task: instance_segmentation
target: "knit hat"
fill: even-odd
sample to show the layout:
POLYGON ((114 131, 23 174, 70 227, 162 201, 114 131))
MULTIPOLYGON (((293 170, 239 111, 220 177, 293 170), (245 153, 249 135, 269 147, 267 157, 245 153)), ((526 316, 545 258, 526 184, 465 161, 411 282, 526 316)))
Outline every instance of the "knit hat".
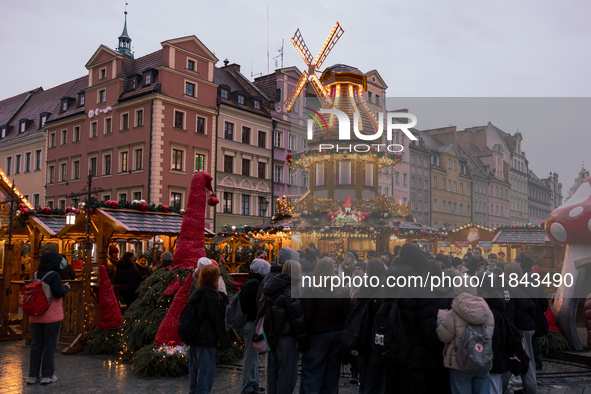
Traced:
POLYGON ((206 257, 201 257, 198 261, 197 265, 197 269, 199 269, 206 265, 208 265, 212 264, 212 260, 206 257))
POLYGON ((288 247, 282 247, 279 251, 277 258, 277 265, 282 267, 285 263, 286 261, 290 260, 294 260, 299 261, 300 258, 299 253, 288 247))
POLYGON ((364 262, 357 262, 356 264, 355 262, 354 268, 359 267, 365 272, 366 270, 366 263, 364 262))
POLYGON ((108 253, 109 255, 114 254, 118 254, 119 252, 119 250, 117 246, 115 245, 110 245, 108 249, 108 253))
POLYGON ((262 275, 263 276, 267 275, 270 271, 270 264, 266 261, 262 259, 254 259, 252 263, 250 265, 250 271, 256 274, 262 275))
POLYGON ((211 184, 212 176, 203 170, 194 174, 191 184, 187 205, 183 219, 179 236, 173 259, 174 264, 174 268, 185 268, 196 267, 199 259, 206 256, 204 245, 205 223, 205 214, 207 207, 207 199, 206 190, 214 191, 211 184))
POLYGON ((162 253, 161 258, 162 261, 172 261, 173 259, 173 254, 171 252, 167 251, 167 252, 162 253))

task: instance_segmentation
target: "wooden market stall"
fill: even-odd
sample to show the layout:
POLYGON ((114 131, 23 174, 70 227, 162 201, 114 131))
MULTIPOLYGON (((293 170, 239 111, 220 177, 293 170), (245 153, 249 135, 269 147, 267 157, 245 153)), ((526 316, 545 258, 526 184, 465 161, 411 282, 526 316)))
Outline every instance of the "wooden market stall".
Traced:
POLYGON ((468 248, 481 247, 484 257, 490 253, 498 254, 500 251, 508 255, 504 245, 496 244, 495 246, 492 241, 495 236, 494 230, 487 227, 470 223, 453 230, 448 233, 444 240, 434 243, 434 254, 442 252, 449 253, 454 257, 458 257, 462 258, 467 252, 468 248))

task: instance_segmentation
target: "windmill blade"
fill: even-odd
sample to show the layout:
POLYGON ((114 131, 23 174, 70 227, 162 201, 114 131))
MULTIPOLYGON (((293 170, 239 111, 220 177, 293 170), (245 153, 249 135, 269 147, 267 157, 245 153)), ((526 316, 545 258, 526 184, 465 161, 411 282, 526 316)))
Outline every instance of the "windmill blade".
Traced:
POLYGON ((324 87, 318 77, 314 74, 312 74, 311 77, 311 83, 321 104, 322 108, 326 108, 326 104, 328 103, 328 95, 324 87))
POLYGON ((287 111, 290 112, 296 100, 306 83, 308 79, 309 75, 305 70, 301 75, 297 83, 284 103, 287 111))
POLYGON ((313 63, 316 69, 320 68, 323 63, 330 52, 342 35, 344 31, 338 22, 337 22, 333 28, 329 36, 325 42, 323 46, 318 55, 313 63))
POLYGON ((307 65, 310 66, 312 63, 313 58, 307 46, 304 41, 299 28, 298 28, 295 33, 291 41, 294 46, 307 65))

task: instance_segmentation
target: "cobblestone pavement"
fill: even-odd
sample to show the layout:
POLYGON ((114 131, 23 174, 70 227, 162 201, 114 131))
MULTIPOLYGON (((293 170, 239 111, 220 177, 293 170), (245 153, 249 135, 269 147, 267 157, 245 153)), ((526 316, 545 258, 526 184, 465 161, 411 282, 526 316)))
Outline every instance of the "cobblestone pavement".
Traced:
MULTIPOLYGON (((147 392, 151 394, 162 393, 186 393, 188 389, 188 377, 151 379, 140 379, 133 374, 129 365, 118 364, 109 360, 108 356, 90 356, 72 355, 66 356, 56 352, 55 358, 58 381, 46 386, 35 385, 27 386, 29 347, 22 341, 0 343, 0 394, 17 393, 142 393, 147 392)), ((591 366, 564 362, 545 360, 544 369, 538 379, 539 387, 538 392, 542 394, 581 393, 591 394, 591 366)), ((217 369, 217 373, 212 392, 228 394, 239 393, 241 372, 238 366, 222 366, 217 369)), ((349 378, 341 378, 339 393, 352 394, 357 392, 355 385, 349 383, 349 378)))

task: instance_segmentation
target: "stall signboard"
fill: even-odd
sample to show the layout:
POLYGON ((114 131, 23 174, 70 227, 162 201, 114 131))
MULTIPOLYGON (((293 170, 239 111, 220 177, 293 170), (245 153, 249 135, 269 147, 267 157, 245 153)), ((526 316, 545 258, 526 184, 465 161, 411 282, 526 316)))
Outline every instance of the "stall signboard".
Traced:
POLYGON ((469 242, 467 241, 458 241, 454 243, 455 247, 461 248, 468 247, 469 247, 469 242))
POLYGON ((438 247, 442 248, 446 248, 451 246, 449 242, 439 242, 437 243, 438 247))
POLYGON ((491 248, 492 246, 492 242, 490 241, 482 241, 478 243, 478 246, 482 248, 491 248))

